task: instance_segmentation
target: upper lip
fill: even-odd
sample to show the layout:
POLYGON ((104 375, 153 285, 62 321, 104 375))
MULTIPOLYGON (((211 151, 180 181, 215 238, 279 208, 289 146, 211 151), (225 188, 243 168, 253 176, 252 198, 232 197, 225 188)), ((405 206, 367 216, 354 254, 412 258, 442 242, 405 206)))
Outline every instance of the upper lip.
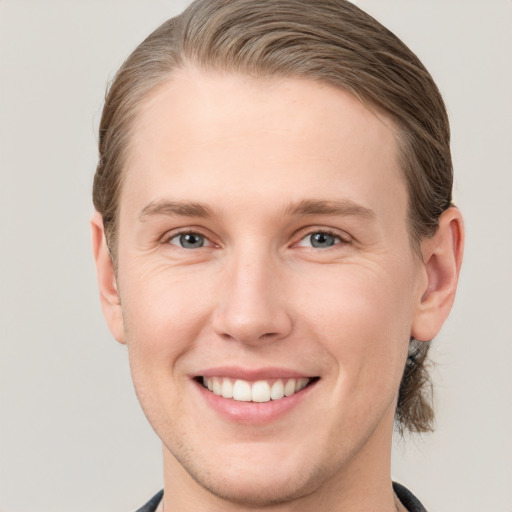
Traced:
POLYGON ((193 377, 222 377, 252 381, 271 379, 288 378, 310 378, 316 376, 287 368, 274 367, 256 368, 246 368, 230 366, 223 366, 221 367, 212 367, 202 370, 193 377))

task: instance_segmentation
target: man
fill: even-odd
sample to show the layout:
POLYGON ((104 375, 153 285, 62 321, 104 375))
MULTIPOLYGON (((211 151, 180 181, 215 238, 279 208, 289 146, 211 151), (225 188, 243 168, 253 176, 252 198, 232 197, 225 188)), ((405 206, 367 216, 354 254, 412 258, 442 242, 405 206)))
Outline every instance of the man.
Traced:
POLYGON ((462 257, 463 231, 461 215, 451 203, 452 174, 448 122, 441 96, 427 71, 407 47, 373 19, 346 1, 266 0, 196 1, 180 16, 163 24, 136 49, 119 71, 107 95, 100 128, 100 158, 94 184, 93 244, 104 316, 116 340, 127 344, 134 385, 144 412, 164 446, 164 491, 140 510, 293 510, 366 511, 425 510, 412 494, 390 480, 390 455, 393 424, 416 431, 429 430, 432 421, 425 367, 429 341, 438 333, 452 306, 462 257))

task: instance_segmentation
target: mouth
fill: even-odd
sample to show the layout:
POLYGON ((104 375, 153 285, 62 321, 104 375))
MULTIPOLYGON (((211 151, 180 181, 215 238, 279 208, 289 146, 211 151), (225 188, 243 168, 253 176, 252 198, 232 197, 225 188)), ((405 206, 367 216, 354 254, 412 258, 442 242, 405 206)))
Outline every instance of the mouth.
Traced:
POLYGON ((284 398, 292 396, 313 385, 320 377, 281 378, 251 381, 218 376, 198 376, 193 379, 205 389, 217 396, 239 402, 250 402, 263 403, 273 401, 278 401, 284 398))

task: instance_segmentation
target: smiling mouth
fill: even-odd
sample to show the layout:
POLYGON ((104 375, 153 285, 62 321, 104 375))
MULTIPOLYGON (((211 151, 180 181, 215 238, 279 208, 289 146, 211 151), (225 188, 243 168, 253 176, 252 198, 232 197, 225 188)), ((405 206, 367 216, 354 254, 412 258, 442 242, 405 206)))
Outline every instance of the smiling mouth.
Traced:
POLYGON ((194 379, 206 389, 218 396, 228 399, 245 402, 256 402, 261 403, 278 400, 298 393, 318 380, 318 377, 306 378, 307 377, 297 378, 276 379, 268 380, 260 380, 252 382, 240 379, 233 379, 225 377, 198 377, 194 379))

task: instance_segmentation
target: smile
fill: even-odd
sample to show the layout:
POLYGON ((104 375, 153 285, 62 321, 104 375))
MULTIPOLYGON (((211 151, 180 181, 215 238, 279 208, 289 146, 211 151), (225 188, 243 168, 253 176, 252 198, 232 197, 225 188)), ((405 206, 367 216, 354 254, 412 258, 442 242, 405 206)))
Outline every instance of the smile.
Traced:
POLYGON ((232 379, 225 377, 201 377, 203 387, 207 389, 215 395, 228 399, 244 402, 256 402, 260 403, 279 400, 285 397, 291 396, 299 392, 305 388, 316 379, 303 377, 299 378, 276 379, 268 380, 260 380, 253 382, 240 379, 232 379))

